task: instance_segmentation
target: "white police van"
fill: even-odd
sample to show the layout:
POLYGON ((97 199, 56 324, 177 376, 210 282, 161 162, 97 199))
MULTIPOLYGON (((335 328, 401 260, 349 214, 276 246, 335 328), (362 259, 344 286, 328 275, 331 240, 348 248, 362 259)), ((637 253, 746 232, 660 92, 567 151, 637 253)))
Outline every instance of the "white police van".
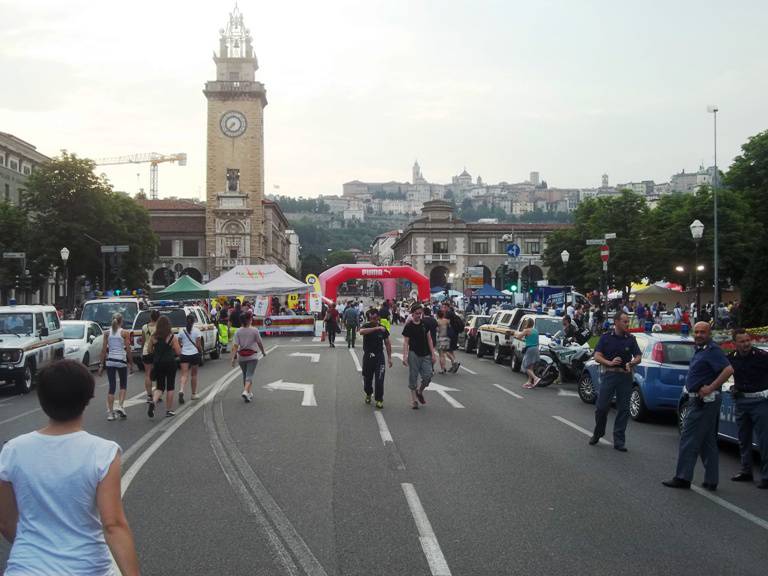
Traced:
POLYGON ((64 357, 64 334, 56 310, 53 306, 33 305, 0 306, 0 383, 14 385, 19 393, 26 393, 31 390, 36 372, 54 361, 64 357))

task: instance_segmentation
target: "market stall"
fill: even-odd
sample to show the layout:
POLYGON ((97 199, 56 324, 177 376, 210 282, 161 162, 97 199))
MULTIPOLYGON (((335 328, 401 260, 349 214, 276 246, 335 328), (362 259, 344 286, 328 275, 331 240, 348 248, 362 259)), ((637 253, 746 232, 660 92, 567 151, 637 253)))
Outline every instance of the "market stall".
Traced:
POLYGON ((154 296, 166 299, 177 300, 208 299, 209 295, 209 291, 201 284, 194 279, 187 275, 183 275, 173 283, 162 290, 154 294, 154 296))

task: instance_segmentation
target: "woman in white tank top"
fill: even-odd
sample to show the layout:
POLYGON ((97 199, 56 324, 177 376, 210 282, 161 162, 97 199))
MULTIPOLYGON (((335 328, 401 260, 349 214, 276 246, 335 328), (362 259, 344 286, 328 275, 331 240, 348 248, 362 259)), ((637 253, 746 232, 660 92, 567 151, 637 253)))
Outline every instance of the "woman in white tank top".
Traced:
POLYGON ((107 400, 107 420, 114 421, 116 417, 127 418, 124 405, 126 395, 128 374, 133 372, 130 342, 130 332, 122 329, 123 321, 122 315, 118 313, 113 316, 112 325, 105 335, 99 371, 99 377, 103 374, 104 368, 106 367, 109 385, 107 400), (114 402, 118 375, 120 388, 118 408, 114 409, 114 402))

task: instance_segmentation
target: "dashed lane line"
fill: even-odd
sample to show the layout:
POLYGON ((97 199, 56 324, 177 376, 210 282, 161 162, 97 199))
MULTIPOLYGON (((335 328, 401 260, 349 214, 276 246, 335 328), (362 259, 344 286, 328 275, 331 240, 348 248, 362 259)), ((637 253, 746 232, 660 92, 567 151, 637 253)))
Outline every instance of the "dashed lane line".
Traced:
POLYGON ((402 471, 406 470, 405 464, 393 439, 383 415, 380 411, 374 412, 382 441, 386 449, 388 450, 391 457, 391 462, 396 470, 402 471))
POLYGON ((473 375, 477 375, 477 372, 474 371, 468 368, 467 368, 462 364, 460 367, 460 369, 465 371, 473 375))
MULTIPOLYGON (((572 422, 564 418, 554 415, 553 418, 570 427, 589 437, 591 437, 593 433, 587 429, 583 428, 572 422)), ((608 445, 612 445, 612 443, 602 438, 598 441, 602 444, 608 445)))
POLYGON ((355 352, 352 348, 348 348, 350 354, 355 364, 356 369, 358 372, 362 372, 362 368, 359 360, 355 352))
POLYGON ((2 425, 17 420, 34 413, 42 411, 42 408, 36 408, 31 410, 24 412, 0 421, 0 425, 2 425))
POLYGON ((505 387, 498 384, 493 384, 493 386, 518 399, 524 399, 524 396, 510 390, 505 387))
POLYGON ((432 576, 451 576, 451 573, 434 532, 428 518, 413 484, 407 483, 402 483, 401 485, 411 512, 417 527, 420 542, 431 572, 432 576))

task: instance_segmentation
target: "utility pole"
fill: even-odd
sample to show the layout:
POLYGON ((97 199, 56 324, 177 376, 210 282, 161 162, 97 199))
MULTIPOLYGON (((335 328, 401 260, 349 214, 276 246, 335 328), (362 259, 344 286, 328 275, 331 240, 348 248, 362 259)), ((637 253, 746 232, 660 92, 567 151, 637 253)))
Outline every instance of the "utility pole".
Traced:
POLYGON ((586 240, 586 245, 596 245, 601 246, 600 253, 603 264, 604 288, 604 296, 605 300, 604 305, 604 316, 607 321, 608 315, 608 269, 609 251, 608 240, 616 239, 616 233, 605 233, 602 239, 590 239, 586 240))

